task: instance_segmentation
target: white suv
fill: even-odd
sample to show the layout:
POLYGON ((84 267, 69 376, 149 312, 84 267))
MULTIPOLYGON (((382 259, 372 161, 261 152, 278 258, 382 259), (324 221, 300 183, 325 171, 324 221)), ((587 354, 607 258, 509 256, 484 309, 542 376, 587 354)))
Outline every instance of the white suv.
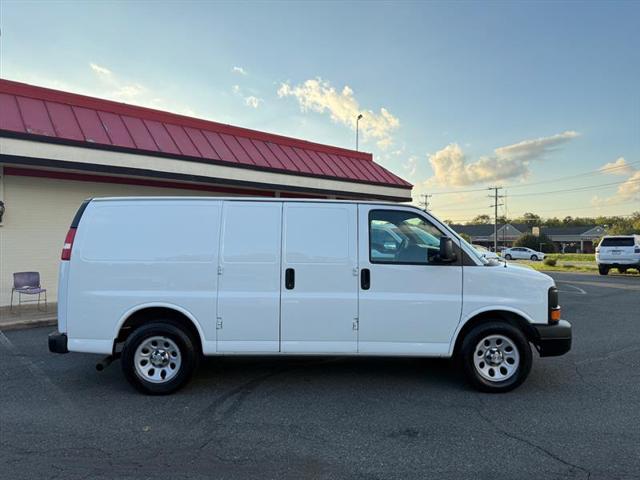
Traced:
POLYGON ((514 247, 502 250, 502 257, 507 260, 516 259, 524 259, 536 261, 545 259, 545 254, 525 247, 514 247))
POLYGON ((640 235, 621 235, 617 236, 604 236, 596 250, 596 260, 600 275, 607 275, 611 268, 617 268, 620 273, 625 273, 627 269, 632 268, 637 269, 640 273, 640 235))

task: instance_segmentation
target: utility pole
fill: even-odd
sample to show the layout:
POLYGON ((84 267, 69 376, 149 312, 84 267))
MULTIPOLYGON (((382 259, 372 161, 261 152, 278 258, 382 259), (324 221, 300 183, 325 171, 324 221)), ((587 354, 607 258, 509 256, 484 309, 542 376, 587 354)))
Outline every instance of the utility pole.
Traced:
POLYGON ((421 194, 420 197, 421 199, 419 203, 423 208, 424 211, 427 212, 429 211, 429 199, 433 196, 430 194, 421 194))
POLYGON ((494 208, 494 252, 498 253, 497 252, 497 237, 498 215, 498 206, 504 205, 502 203, 498 203, 500 198, 501 199, 505 197, 498 195, 498 191, 503 188, 499 186, 489 187, 488 190, 493 190, 494 194, 488 196, 494 199, 494 203, 489 206, 494 208))

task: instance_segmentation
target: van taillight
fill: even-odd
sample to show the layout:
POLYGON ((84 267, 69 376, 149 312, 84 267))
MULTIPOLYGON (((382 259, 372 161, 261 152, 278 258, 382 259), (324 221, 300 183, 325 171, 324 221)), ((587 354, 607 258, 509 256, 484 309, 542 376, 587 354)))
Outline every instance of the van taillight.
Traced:
POLYGON ((65 238, 61 256, 61 260, 70 260, 74 240, 76 232, 76 228, 70 228, 65 238))

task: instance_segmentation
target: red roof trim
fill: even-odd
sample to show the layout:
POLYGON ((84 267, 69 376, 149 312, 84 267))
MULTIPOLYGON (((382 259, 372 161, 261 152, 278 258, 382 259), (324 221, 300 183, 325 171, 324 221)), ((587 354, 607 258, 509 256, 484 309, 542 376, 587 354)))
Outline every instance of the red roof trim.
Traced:
POLYGON ((93 109, 101 110, 128 116, 136 115, 142 118, 155 121, 173 123, 194 128, 212 130, 221 133, 244 136, 269 142, 275 142, 292 147, 296 146, 302 148, 349 156, 364 160, 372 161, 372 153, 361 152, 284 136, 191 117, 164 111, 73 93, 56 90, 4 79, 0 79, 0 92, 41 100, 51 101, 93 109))
POLYGON ((412 188, 410 184, 373 161, 371 154, 218 123, 121 103, 0 79, 0 135, 45 142, 73 144, 87 148, 95 148, 174 158, 197 162, 231 164, 235 166, 298 175, 314 176, 342 181, 368 183, 403 188, 412 188))

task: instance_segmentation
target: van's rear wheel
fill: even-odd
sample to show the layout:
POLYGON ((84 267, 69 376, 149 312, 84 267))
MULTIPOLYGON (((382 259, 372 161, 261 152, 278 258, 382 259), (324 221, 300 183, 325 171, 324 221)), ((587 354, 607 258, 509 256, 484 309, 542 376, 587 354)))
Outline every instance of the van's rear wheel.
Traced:
POLYGON ((599 274, 602 275, 608 275, 609 271, 609 268, 605 266, 598 266, 599 274))
POLYGON ((520 385, 527 377, 531 369, 532 361, 531 347, 525 335, 517 328, 509 324, 500 322, 491 322, 474 327, 464 338, 461 350, 462 359, 466 376, 472 385, 478 390, 494 393, 510 391, 520 385))
POLYGON ((198 363, 199 354, 190 336, 178 326, 172 323, 161 321, 156 321, 137 328, 126 340, 121 357, 121 364, 125 376, 132 385, 144 393, 161 395, 172 393, 184 385, 190 378, 198 363))

